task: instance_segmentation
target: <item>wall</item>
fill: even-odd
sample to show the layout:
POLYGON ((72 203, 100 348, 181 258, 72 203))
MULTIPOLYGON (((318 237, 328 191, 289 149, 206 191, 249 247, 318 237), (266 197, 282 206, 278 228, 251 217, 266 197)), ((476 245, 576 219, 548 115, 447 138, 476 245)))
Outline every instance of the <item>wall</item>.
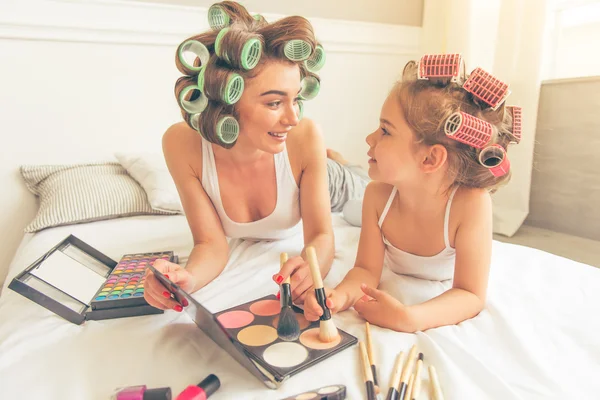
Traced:
POLYGON ((528 225, 596 240, 600 240, 600 175, 598 171, 598 162, 600 151, 600 120, 597 115, 600 108, 600 77, 547 81, 542 85, 538 115, 531 194, 530 213, 526 221, 528 225))
MULTIPOLYGON (((350 1, 334 0, 314 0, 292 1, 270 0, 237 0, 252 12, 267 12, 288 15, 301 15, 307 17, 312 17, 394 24, 416 26, 422 26, 423 0, 378 0, 374 2, 370 0, 354 0, 350 1)), ((218 1, 215 0, 128 0, 131 1, 203 6, 208 7, 218 1)))
MULTIPOLYGON (((0 4, 0 52, 2 56, 0 80, 0 186, 3 190, 0 194, 0 285, 16 248, 23 236, 23 229, 37 211, 36 199, 24 186, 18 172, 21 164, 66 163, 109 159, 117 151, 160 151, 160 139, 167 126, 181 119, 173 94, 173 85, 179 74, 174 65, 173 56, 177 44, 193 33, 207 29, 206 8, 149 4, 119 1, 27 0, 3 0, 0 4)), ((320 123, 325 133, 326 144, 340 151, 351 160, 365 163, 367 147, 363 137, 376 127, 382 102, 406 62, 418 56, 420 28, 322 19, 310 19, 328 54, 327 64, 321 72, 322 90, 316 99, 306 103, 305 115, 320 123)), ((270 21, 282 16, 264 13, 270 21)))

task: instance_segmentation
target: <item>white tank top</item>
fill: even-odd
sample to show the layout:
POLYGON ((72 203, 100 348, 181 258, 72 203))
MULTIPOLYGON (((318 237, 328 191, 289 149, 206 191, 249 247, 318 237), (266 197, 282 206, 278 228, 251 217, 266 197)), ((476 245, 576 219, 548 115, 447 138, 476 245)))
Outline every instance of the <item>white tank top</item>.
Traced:
POLYGON ((269 215, 257 221, 245 223, 239 223, 232 220, 227 216, 223 206, 213 151, 211 143, 202 138, 202 184, 205 191, 211 200, 219 216, 226 236, 232 238, 267 240, 273 240, 287 238, 299 232, 299 222, 301 218, 299 199, 300 192, 293 175, 286 148, 281 152, 274 155, 277 189, 277 201, 274 211, 269 215))
MULTIPOLYGON (((445 248, 439 253, 433 256, 427 257, 415 255, 404 251, 393 246, 385 237, 382 231, 382 236, 385 246, 385 252, 384 265, 387 265, 390 270, 398 274, 411 276, 422 279, 437 281, 449 280, 453 278, 456 251, 450 245, 449 240, 448 229, 450 212, 452 201, 458 187, 452 190, 446 206, 444 225, 444 238, 445 248)), ((380 230, 398 189, 394 187, 378 223, 380 230)))

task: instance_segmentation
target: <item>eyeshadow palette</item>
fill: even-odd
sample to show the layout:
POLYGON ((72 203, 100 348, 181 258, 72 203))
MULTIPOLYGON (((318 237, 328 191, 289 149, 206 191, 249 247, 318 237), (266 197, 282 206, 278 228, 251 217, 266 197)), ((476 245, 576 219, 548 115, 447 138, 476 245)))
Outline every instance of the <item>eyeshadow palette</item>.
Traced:
POLYGON ((173 262, 174 256, 172 251, 167 252, 136 254, 128 254, 122 257, 101 288, 94 296, 91 306, 93 310, 123 307, 139 306, 148 304, 144 298, 144 292, 145 270, 148 265, 153 265, 157 259, 162 259, 173 262))
POLYGON ((167 287, 200 329, 269 388, 277 388, 288 378, 320 362, 357 343, 357 338, 338 328, 339 337, 331 343, 324 343, 319 340, 319 321, 311 322, 307 321, 299 309, 294 309, 302 332, 296 341, 283 341, 278 337, 276 329, 281 306, 275 296, 271 295, 213 314, 180 288, 151 266, 149 266, 161 283, 167 287))
POLYGON ((69 321, 76 324, 81 324, 88 320, 95 320, 163 313, 164 311, 155 308, 146 303, 143 297, 143 288, 144 268, 156 259, 167 257, 172 261, 177 262, 177 257, 171 252, 127 255, 118 263, 71 234, 35 261, 11 281, 9 288, 69 321))

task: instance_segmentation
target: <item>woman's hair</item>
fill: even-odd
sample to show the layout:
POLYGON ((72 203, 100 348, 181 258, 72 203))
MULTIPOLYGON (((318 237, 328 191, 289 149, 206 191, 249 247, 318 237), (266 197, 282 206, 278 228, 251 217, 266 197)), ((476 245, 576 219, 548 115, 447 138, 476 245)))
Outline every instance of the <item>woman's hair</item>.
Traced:
POLYGON ((303 17, 295 16, 285 18, 270 24, 260 15, 251 16, 242 5, 232 1, 224 1, 214 4, 209 10, 209 22, 212 28, 210 31, 190 37, 179 45, 176 54, 176 64, 179 71, 185 75, 179 78, 175 85, 175 95, 180 106, 183 117, 190 127, 199 131, 206 140, 228 148, 234 146, 237 135, 231 136, 231 140, 225 140, 220 133, 222 118, 227 115, 234 125, 240 120, 235 105, 241 96, 245 81, 256 76, 266 62, 273 61, 285 62, 298 65, 302 79, 311 76, 318 80, 318 76, 313 73, 318 68, 313 68, 318 49, 322 53, 322 48, 316 39, 310 22, 303 17), (186 61, 182 54, 190 50, 195 53, 193 61, 186 61))
POLYGON ((436 144, 442 144, 447 150, 448 173, 452 182, 451 187, 458 186, 487 189, 493 192, 510 180, 510 171, 497 177, 490 172, 490 167, 482 164, 479 157, 482 150, 450 137, 446 134, 446 123, 451 115, 460 112, 473 116, 490 124, 492 129, 491 137, 485 146, 495 146, 499 151, 506 150, 509 144, 514 141, 512 113, 503 105, 495 110, 479 101, 468 91, 462 87, 467 76, 459 76, 455 82, 449 81, 445 82, 418 78, 418 64, 412 60, 405 67, 401 79, 391 91, 397 95, 404 117, 416 136, 417 144, 432 146, 436 144))

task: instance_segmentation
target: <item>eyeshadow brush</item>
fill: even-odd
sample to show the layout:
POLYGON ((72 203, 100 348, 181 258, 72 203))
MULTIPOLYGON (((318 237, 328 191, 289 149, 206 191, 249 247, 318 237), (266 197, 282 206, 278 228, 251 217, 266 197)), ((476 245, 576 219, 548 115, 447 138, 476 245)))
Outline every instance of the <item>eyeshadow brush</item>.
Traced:
MULTIPOLYGON (((277 333, 279 338, 285 341, 293 341, 299 338, 300 332, 299 324, 292 306, 290 283, 290 277, 288 276, 281 285, 280 290, 280 295, 281 309, 277 329, 277 333)), ((287 253, 281 253, 280 258, 280 265, 282 268, 288 259, 287 253)))
POLYGON ((334 341, 339 335, 336 327, 332 319, 331 313, 326 304, 326 296, 320 271, 315 249, 311 246, 308 246, 305 250, 313 280, 313 286, 314 284, 316 298, 323 311, 323 313, 320 318, 320 330, 319 337, 321 341, 326 343, 334 341))

